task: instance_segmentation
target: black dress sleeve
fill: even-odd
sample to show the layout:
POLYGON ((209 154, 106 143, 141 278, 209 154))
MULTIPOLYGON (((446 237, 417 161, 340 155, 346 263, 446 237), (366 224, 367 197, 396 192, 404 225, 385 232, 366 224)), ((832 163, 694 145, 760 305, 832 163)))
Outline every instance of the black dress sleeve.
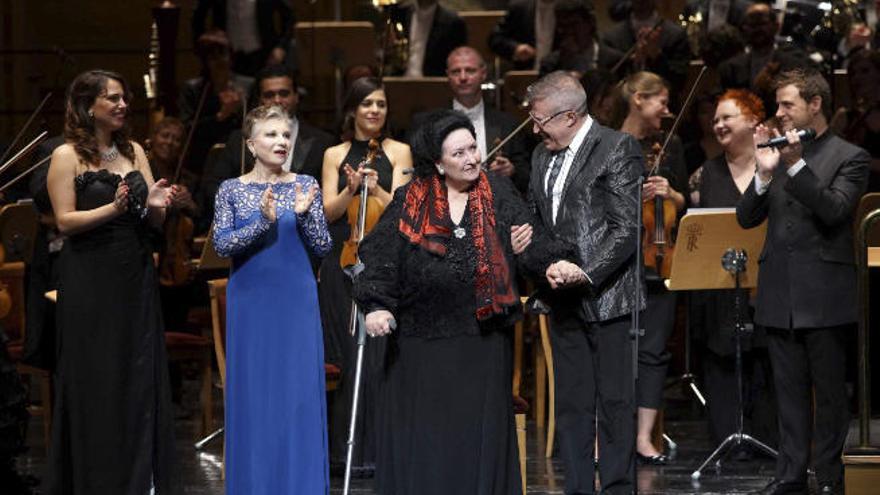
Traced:
POLYGON ((353 296, 365 313, 383 309, 396 313, 400 297, 400 283, 401 261, 407 246, 407 242, 400 233, 398 227, 403 204, 408 185, 397 189, 391 202, 386 208, 376 225, 360 244, 358 253, 365 269, 355 278, 353 286, 353 296))
POLYGON ((516 225, 531 224, 533 231, 531 244, 521 254, 515 257, 517 270, 532 278, 540 279, 544 277, 547 267, 554 262, 563 259, 576 262, 576 250, 573 245, 556 238, 549 233, 536 218, 526 203, 508 178, 490 174, 490 181, 495 199, 496 215, 503 217, 505 221, 497 223, 499 229, 498 234, 508 253, 512 253, 510 227, 516 225))

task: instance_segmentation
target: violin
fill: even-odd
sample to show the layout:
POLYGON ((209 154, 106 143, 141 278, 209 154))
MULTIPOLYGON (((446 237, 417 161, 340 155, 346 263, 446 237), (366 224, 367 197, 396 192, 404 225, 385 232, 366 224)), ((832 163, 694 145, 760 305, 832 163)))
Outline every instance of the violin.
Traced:
MULTIPOLYGON (((652 269, 662 278, 668 278, 671 271, 671 263, 667 263, 666 259, 671 259, 674 251, 673 229, 676 227, 677 213, 674 202, 669 198, 665 198, 655 195, 653 199, 642 203, 643 234, 642 239, 645 267, 652 269)), ((651 169, 649 176, 655 176, 664 157, 662 146, 659 141, 655 141, 646 157, 648 163, 659 165, 651 169)))
MULTIPOLYGON (((646 268, 652 268, 661 278, 668 279, 671 272, 671 262, 667 262, 667 258, 671 260, 674 249, 674 242, 672 234, 677 220, 677 212, 673 201, 668 198, 663 198, 655 195, 652 201, 644 201, 642 206, 643 210, 643 231, 642 246, 646 268)), ((658 139, 652 145, 646 161, 650 166, 648 177, 658 175, 659 169, 665 156, 665 152, 696 92, 707 70, 705 65, 698 75, 670 129, 663 140, 662 146, 658 139)))
MULTIPOLYGON (((356 264, 358 260, 357 251, 360 237, 358 229, 358 221, 360 202, 352 200, 347 209, 347 220, 351 231, 349 239, 344 242, 342 252, 340 256, 340 264, 343 269, 356 264)), ((366 211, 364 227, 364 235, 371 231, 379 219, 384 208, 379 199, 372 195, 368 195, 366 203, 366 211)), ((358 167, 372 168, 378 155, 381 151, 381 145, 377 139, 370 139, 368 146, 368 151, 364 159, 358 167)))
MULTIPOLYGON (((181 286, 193 280, 195 272, 191 260, 195 226, 191 217, 177 208, 168 209, 164 229, 164 247, 159 263, 159 282, 165 286, 181 286)), ((176 185, 179 181, 179 176, 172 182, 176 185)))
MULTIPOLYGON (((164 226, 165 241, 164 248, 159 261, 159 282, 165 286, 180 286, 192 281, 195 275, 194 267, 191 261, 195 227, 192 218, 178 209, 168 209, 164 226)), ((194 132, 202 111, 210 84, 205 84, 184 145, 181 150, 175 172, 171 180, 171 184, 178 184, 181 178, 184 162, 191 144, 194 132)))

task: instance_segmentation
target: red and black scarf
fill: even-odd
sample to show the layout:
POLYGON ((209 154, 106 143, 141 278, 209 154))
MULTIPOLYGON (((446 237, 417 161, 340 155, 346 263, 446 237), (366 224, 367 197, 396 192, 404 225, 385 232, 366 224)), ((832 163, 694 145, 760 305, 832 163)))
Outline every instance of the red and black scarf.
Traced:
MULTIPOLYGON (((478 320, 484 320, 494 315, 504 313, 504 307, 517 304, 504 251, 495 231, 496 225, 492 191, 485 173, 481 172, 476 183, 469 192, 469 211, 471 216, 472 236, 477 256, 476 263, 475 292, 477 305, 476 316, 478 320)), ((437 174, 427 178, 417 178, 409 185, 399 223, 399 230, 406 238, 430 252, 442 256, 446 254, 446 242, 451 233, 451 222, 446 188, 437 174)))

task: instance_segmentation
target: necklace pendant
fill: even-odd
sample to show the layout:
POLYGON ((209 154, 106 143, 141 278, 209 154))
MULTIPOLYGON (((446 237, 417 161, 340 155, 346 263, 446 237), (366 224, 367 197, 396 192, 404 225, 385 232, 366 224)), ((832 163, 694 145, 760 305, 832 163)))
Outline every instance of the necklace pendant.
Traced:
POLYGON ((465 229, 462 227, 458 226, 453 230, 453 234, 454 234, 456 238, 460 239, 464 237, 466 233, 465 229))

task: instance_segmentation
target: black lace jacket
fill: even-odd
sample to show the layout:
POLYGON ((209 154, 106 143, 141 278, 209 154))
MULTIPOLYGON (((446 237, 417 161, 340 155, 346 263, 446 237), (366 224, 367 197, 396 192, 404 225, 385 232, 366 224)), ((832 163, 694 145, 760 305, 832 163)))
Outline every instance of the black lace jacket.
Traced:
MULTIPOLYGON (((521 305, 513 306, 508 312, 478 323, 475 314, 476 306, 474 288, 475 255, 470 234, 469 215, 465 214, 461 226, 467 230, 466 238, 457 239, 452 235, 448 241, 446 256, 439 256, 409 242, 399 231, 399 220, 408 185, 399 188, 374 229, 362 242, 359 252, 365 267, 354 283, 354 297, 366 313, 385 308, 394 314, 399 335, 432 338, 478 333, 482 331, 511 326, 521 315, 521 305)), ((572 259, 575 250, 561 242, 552 240, 536 227, 530 246, 518 257, 512 253, 510 231, 512 225, 536 224, 527 206, 508 179, 489 173, 496 219, 496 230, 510 268, 512 280, 516 280, 517 269, 535 276, 542 276, 549 264, 559 259, 572 259)))

